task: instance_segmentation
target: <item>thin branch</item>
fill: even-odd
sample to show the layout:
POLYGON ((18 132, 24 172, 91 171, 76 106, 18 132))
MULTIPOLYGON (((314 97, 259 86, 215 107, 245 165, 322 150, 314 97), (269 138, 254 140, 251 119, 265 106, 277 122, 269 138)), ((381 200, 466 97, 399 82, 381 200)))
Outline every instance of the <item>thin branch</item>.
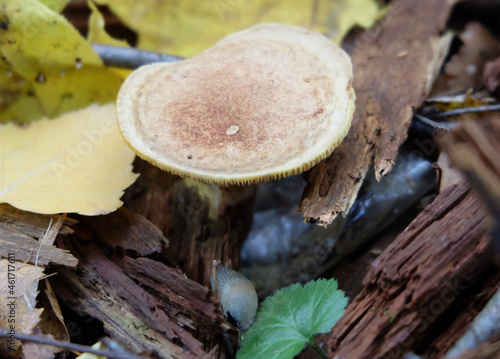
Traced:
POLYGON ((437 122, 418 114, 415 114, 414 117, 423 124, 430 127, 435 130, 440 130, 449 131, 458 125, 457 123, 449 122, 437 122))
POLYGON ((45 345, 49 345, 59 347, 78 352, 84 352, 101 356, 105 356, 111 359, 145 359, 137 355, 124 352, 118 353, 113 351, 101 349, 95 349, 88 346, 55 340, 50 338, 46 336, 39 336, 21 333, 9 334, 8 329, 0 328, 0 337, 6 338, 10 338, 11 336, 15 336, 14 340, 20 340, 24 341, 33 342, 45 345))
POLYGON ((106 66, 129 69, 135 69, 143 65, 160 62, 166 62, 171 63, 180 61, 185 58, 182 57, 166 54, 150 51, 141 50, 134 48, 130 48, 93 43, 92 48, 99 56, 103 61, 106 66))
POLYGON ((456 109, 437 114, 428 117, 437 118, 442 118, 459 115, 471 113, 487 112, 492 111, 499 111, 500 109, 500 104, 496 104, 494 105, 490 105, 473 107, 456 109))

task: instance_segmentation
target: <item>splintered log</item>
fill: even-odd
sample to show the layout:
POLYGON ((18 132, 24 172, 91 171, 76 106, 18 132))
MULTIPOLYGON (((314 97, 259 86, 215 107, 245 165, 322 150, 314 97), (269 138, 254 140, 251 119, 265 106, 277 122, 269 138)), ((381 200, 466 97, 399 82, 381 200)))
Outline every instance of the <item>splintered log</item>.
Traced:
POLYGON ((356 38, 352 52, 354 79, 353 85, 356 95, 355 111, 351 129, 341 145, 325 160, 313 168, 307 175, 308 184, 304 192, 300 209, 307 220, 315 220, 324 225, 331 223, 338 214, 346 214, 354 202, 368 169, 373 162, 377 179, 389 173, 394 163, 400 146, 407 137, 407 131, 414 112, 426 97, 447 52, 451 37, 441 35, 454 1, 444 0, 424 0, 420 1, 395 1, 379 24, 366 31, 356 38))
POLYGON ((438 196, 384 251, 375 261, 363 281, 364 288, 347 308, 344 315, 335 326, 330 334, 328 349, 332 358, 401 358, 404 353, 413 350, 446 313, 447 309, 492 266, 492 257, 488 247, 490 238, 485 233, 486 215, 481 203, 467 184, 462 183, 450 187, 438 196))
MULTIPOLYGON (((149 258, 124 256, 142 253, 149 255, 158 256, 166 245, 166 240, 158 229, 147 220, 122 208, 118 211, 105 216, 95 217, 77 217, 82 222, 74 227, 75 234, 66 241, 65 245, 79 260, 77 270, 69 270, 63 267, 57 267, 58 280, 54 282, 54 290, 70 308, 78 312, 85 313, 101 321, 106 332, 129 352, 144 355, 154 355, 160 358, 207 358, 207 353, 217 344, 219 328, 222 318, 218 310, 218 303, 213 294, 209 289, 187 278, 180 270, 149 258)), ((212 353, 216 355, 222 350, 221 357, 225 357, 221 345, 212 353)))

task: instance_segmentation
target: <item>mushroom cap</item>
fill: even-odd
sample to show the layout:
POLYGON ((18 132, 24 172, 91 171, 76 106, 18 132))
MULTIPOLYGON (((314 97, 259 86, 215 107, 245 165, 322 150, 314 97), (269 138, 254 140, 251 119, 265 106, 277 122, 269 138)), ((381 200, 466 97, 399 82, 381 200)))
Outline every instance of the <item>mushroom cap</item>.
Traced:
POLYGON ((352 64, 347 54, 325 36, 307 29, 290 25, 269 23, 260 24, 222 39, 216 45, 189 59, 176 63, 158 63, 144 66, 134 71, 124 82, 117 99, 117 111, 118 123, 125 140, 140 157, 163 169, 178 175, 224 186, 257 183, 285 177, 303 172, 328 156, 347 134, 353 116, 355 95, 352 86, 352 64))

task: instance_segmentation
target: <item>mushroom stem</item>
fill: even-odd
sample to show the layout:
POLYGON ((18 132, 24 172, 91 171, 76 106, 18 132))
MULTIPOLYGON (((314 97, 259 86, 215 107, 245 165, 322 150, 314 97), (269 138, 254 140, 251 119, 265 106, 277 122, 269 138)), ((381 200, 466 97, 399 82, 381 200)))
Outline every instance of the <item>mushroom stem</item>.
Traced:
POLYGON ((234 185, 232 186, 226 186, 228 187, 219 186, 221 205, 230 206, 234 206, 254 200, 256 195, 257 189, 257 185, 253 185, 239 186, 234 185))

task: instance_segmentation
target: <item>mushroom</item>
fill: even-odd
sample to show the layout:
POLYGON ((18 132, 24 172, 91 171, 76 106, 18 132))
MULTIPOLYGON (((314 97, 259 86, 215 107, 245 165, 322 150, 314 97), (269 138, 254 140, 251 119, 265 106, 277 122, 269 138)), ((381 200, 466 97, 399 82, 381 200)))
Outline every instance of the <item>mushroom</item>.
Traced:
POLYGON ((132 73, 123 84, 117 99, 117 114, 119 127, 125 140, 138 156, 163 169, 179 175, 219 186, 224 204, 234 204, 250 198, 255 191, 253 184, 285 177, 303 172, 328 156, 347 134, 353 115, 355 95, 352 86, 352 65, 346 53, 324 36, 304 28, 289 25, 271 23, 257 25, 222 39, 216 45, 189 59, 175 63, 157 63, 141 67, 132 73))

